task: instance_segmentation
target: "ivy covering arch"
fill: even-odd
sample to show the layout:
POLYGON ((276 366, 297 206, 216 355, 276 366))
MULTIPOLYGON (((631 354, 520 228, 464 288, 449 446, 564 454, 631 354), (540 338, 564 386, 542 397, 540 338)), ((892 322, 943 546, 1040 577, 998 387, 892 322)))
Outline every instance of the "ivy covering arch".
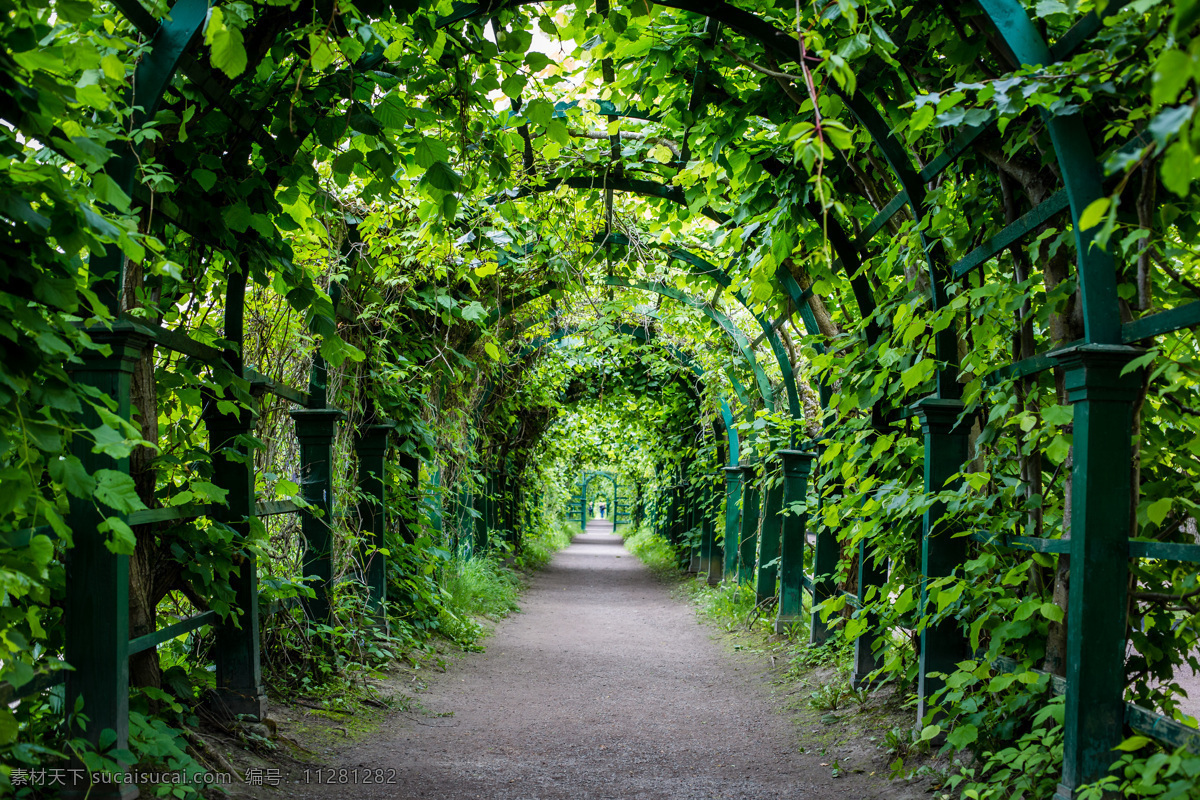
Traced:
POLYGON ((965 792, 997 792, 1009 750, 1049 752, 1023 790, 1067 800, 1086 788, 1137 791, 1113 763, 1149 772, 1155 750, 1188 775, 1198 740, 1175 674, 1200 665, 1195 441, 1200 428, 1194 328, 1200 321, 1196 249, 1196 3, 985 0, 901 7, 858 0, 812 5, 676 0, 664 3, 304 3, 11 0, 1 34, 0 329, 9 353, 0 371, 0 742, 7 762, 36 764, 69 746, 90 769, 116 769, 150 717, 129 705, 129 685, 159 691, 180 676, 161 654, 200 640, 214 665, 213 694, 227 713, 264 716, 263 672, 293 632, 336 627, 418 630, 438 616, 434 573, 470 549, 513 548, 570 504, 568 480, 545 464, 596 459, 554 433, 578 395, 593 419, 621 416, 661 446, 624 453, 663 534, 708 579, 752 583, 761 602, 778 601, 778 625, 855 643, 855 684, 912 690, 921 737, 982 755, 965 792), (584 349, 540 348, 556 329, 579 331, 584 349))

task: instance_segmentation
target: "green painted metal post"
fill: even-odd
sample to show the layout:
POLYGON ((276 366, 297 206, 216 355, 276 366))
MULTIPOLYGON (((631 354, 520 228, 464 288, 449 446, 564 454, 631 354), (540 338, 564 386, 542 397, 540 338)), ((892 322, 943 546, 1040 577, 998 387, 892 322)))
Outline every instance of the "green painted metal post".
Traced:
POLYGON ((1120 375, 1126 363, 1143 352, 1135 348, 1111 345, 1080 345, 1056 356, 1056 361, 1065 369, 1065 386, 1074 408, 1071 516, 1071 575, 1067 619, 1067 682, 1064 717, 1065 740, 1063 777, 1056 794, 1056 800, 1073 799, 1075 790, 1102 777, 1120 753, 1112 749, 1123 739, 1128 565, 1128 539, 1131 511, 1131 441, 1132 409, 1141 381, 1136 373, 1120 375))
POLYGON ((389 434, 396 427, 392 424, 372 424, 364 427, 356 438, 355 447, 358 460, 358 487, 365 496, 358 508, 364 542, 361 551, 364 581, 368 591, 368 608, 378 624, 386 626, 386 557, 383 553, 387 526, 385 484, 385 467, 389 434))
POLYGON ((742 487, 743 491, 741 523, 738 553, 737 580, 740 584, 753 580, 756 563, 760 506, 760 492, 756 476, 756 469, 753 462, 741 466, 743 478, 742 487))
POLYGON ((472 516, 473 523, 472 548, 473 554, 485 554, 487 550, 487 538, 488 534, 487 521, 486 494, 488 490, 486 477, 485 482, 479 494, 472 495, 472 508, 476 514, 472 516))
POLYGON ((579 516, 581 532, 585 532, 587 525, 587 479, 581 479, 579 516))
POLYGON ((763 508, 757 565, 755 580, 757 602, 762 603, 776 596, 777 562, 779 560, 784 488, 782 482, 771 483, 773 475, 764 474, 763 508))
MULTIPOLYGON (((968 457, 968 423, 957 422, 964 407, 960 401, 931 398, 915 403, 920 418, 924 440, 924 482, 926 494, 958 489, 962 479, 951 481, 951 476, 960 472, 968 457)), ((965 560, 967 538, 954 536, 955 529, 941 520, 947 510, 944 502, 934 502, 925 513, 922 522, 921 551, 921 601, 919 607, 929 614, 928 580, 950 576, 965 560)), ((967 654, 967 643, 954 620, 926 627, 921 634, 921 648, 918 672, 918 723, 929 713, 929 698, 944 685, 943 680, 930 675, 935 672, 950 673, 967 654)))
POLYGON ((250 519, 254 512, 255 493, 252 455, 244 442, 253 432, 253 418, 249 409, 243 409, 241 415, 210 413, 206 415, 215 484, 228 492, 225 505, 215 507, 214 518, 234 531, 235 562, 239 573, 229 579, 235 594, 234 608, 241 612, 237 617, 219 625, 214 656, 216 671, 216 694, 219 701, 218 713, 261 719, 266 716, 266 698, 261 676, 257 557, 244 546, 250 535, 250 519))
MULTIPOLYGON (((685 521, 683 527, 685 537, 690 537, 692 533, 701 522, 702 518, 701 510, 703 503, 702 490, 693 483, 685 483, 683 490, 685 513, 685 521)), ((690 550, 688 569, 688 574, 699 574, 701 570, 701 559, 702 539, 693 539, 694 543, 690 550)))
MULTIPOLYGON (((73 717, 72 734, 82 736, 96 745, 105 729, 116 733, 115 747, 128 747, 129 643, 128 590, 129 556, 110 552, 105 544, 108 537, 97 529, 106 516, 121 516, 91 501, 70 497, 69 521, 74 534, 74 546, 66 553, 65 658, 74 670, 67 673, 66 708, 71 711, 81 697, 88 722, 86 729, 73 717)), ((116 401, 118 415, 125 420, 131 419, 130 392, 133 370, 148 340, 121 327, 118 323, 111 332, 100 330, 89 332, 94 342, 112 347, 107 357, 92 349, 82 354, 83 363, 71 366, 72 375, 78 383, 98 390, 116 401)), ((128 474, 129 460, 92 452, 92 441, 76 434, 71 447, 89 473, 99 469, 112 469, 128 474)), ((134 798, 138 792, 132 787, 99 785, 91 789, 90 797, 134 798)), ((87 404, 79 419, 82 427, 97 428, 103 423, 87 404)))
POLYGON ((455 527, 458 546, 458 551, 462 558, 469 559, 473 556, 475 551, 474 542, 475 538, 474 531, 475 520, 470 512, 475 506, 474 494, 466 487, 460 487, 455 504, 455 527))
MULTIPOLYGON (((851 681, 854 688, 861 688, 869 685, 869 676, 882 666, 882 649, 888 639, 880 626, 880 621, 877 614, 860 611, 856 613, 866 613, 867 626, 865 632, 855 640, 855 645, 851 681)), ((857 593, 860 604, 865 604, 867 590, 871 587, 881 588, 887 579, 887 560, 876 561, 874 556, 864 539, 859 546, 858 588, 857 593)))
POLYGON ((315 579, 311 585, 316 594, 305 602, 310 620, 320 624, 332 624, 332 456, 332 447, 336 424, 344 416, 339 410, 327 408, 313 408, 291 411, 300 445, 300 459, 302 472, 301 495, 311 508, 301 511, 302 531, 306 544, 303 560, 303 575, 315 579))
MULTIPOLYGON (((210 398, 204 412, 213 467, 213 483, 227 492, 225 504, 216 506, 213 515, 215 520, 234 531, 233 559, 238 571, 230 580, 237 616, 218 624, 214 652, 216 713, 221 714, 261 719, 266 716, 267 706, 261 674, 259 600, 257 557, 246 545, 251 534, 251 521, 255 513, 253 457, 248 440, 253 433, 256 408, 244 408, 237 414, 220 412, 214 399, 210 398)), ((232 345, 222 354, 225 365, 234 376, 243 377, 245 372, 241 349, 244 336, 244 318, 246 277, 244 273, 233 273, 228 278, 225 308, 224 336, 232 345)))
MULTIPOLYGON (((821 521, 816 527, 816 533, 813 551, 813 582, 812 611, 810 622, 810 644, 819 644, 825 642, 831 636, 831 628, 821 617, 820 613, 817 609, 818 605, 836 594, 837 590, 835 575, 839 552, 835 531, 821 521)), ((820 497, 814 492, 813 514, 815 518, 820 497)))
POLYGON ((705 576, 708 584, 713 585, 720 580, 719 575, 714 581, 714 572, 719 573, 721 568, 720 560, 716 555, 716 533, 714 501, 717 495, 714 484, 710 478, 706 476, 701 489, 701 532, 699 573, 705 576))
POLYGON ((741 514, 741 506, 743 491, 743 474, 740 466, 730 466, 722 468, 725 478, 725 510, 723 544, 723 577, 736 577, 741 514))
POLYGON ((776 632, 781 632, 790 626, 803 622, 804 567, 804 550, 806 542, 807 509, 802 513, 794 513, 793 508, 799 504, 807 503, 807 484, 816 453, 792 450, 780 450, 779 454, 782 460, 783 479, 782 494, 783 516, 780 536, 779 601, 775 627, 776 632))
POLYGON ((394 457, 401 474, 400 505, 402 512, 396 522, 402 540, 408 544, 412 544, 416 541, 419 523, 419 499, 420 459, 415 453, 405 452, 399 446, 394 457))

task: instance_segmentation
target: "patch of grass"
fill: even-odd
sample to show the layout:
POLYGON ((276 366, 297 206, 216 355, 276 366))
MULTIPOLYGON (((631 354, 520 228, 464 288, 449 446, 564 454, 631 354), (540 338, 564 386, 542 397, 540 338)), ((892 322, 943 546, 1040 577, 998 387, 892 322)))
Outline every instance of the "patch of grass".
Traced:
POLYGON ((762 614, 757 613, 757 599, 755 589, 747 584, 739 584, 732 581, 724 581, 714 587, 699 583, 693 593, 693 599, 701 614, 726 631, 733 631, 740 628, 752 630, 759 626, 765 633, 770 627, 769 620, 762 614))
POLYGON ((625 547, 642 561, 656 574, 662 576, 674 575, 678 573, 677 556, 674 549, 663 537, 656 535, 648 525, 643 525, 635 530, 622 531, 625 547))
POLYGON ((523 544, 522 553, 517 560, 517 565, 524 569, 535 570, 545 567, 556 552, 568 546, 578 530, 575 522, 560 518, 555 523, 546 525, 538 535, 527 537, 523 544))
POLYGON ((482 617, 492 620, 499 620, 520 609, 516 601, 522 584, 516 574, 490 557, 477 557, 452 562, 444 572, 443 587, 449 597, 446 608, 458 617, 482 617))

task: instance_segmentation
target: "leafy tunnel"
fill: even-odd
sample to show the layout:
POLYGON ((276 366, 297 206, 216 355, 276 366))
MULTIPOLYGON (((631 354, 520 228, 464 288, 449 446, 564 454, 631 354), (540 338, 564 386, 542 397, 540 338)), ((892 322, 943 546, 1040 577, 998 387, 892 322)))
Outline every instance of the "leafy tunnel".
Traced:
POLYGON ((0 787, 35 798, 29 771, 77 764, 103 795, 93 776, 187 755, 190 710, 251 722, 267 719, 268 696, 344 681, 347 665, 382 661, 439 637, 474 644, 468 577, 546 561, 555 538, 588 526, 589 493, 604 482, 614 524, 660 543, 683 572, 749 593, 789 640, 852 650, 852 686, 912 702, 916 742, 974 762, 948 785, 966 797, 1197 796, 1200 738, 1186 682, 1200 668, 1199 389, 1200 263, 1196 246, 1198 2, 997 0, 897 6, 886 2, 558 1, 5 0, 0 61, 0 334, 7 342, 0 382, 0 787), (1038 766, 1015 783, 1013 753, 1038 766))

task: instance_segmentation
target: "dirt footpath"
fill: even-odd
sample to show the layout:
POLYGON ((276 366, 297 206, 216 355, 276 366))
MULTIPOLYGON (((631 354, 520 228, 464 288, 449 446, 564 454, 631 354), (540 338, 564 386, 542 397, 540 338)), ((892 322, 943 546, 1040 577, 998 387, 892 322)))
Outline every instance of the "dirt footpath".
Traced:
POLYGON ((394 716, 370 741, 354 744, 331 760, 335 768, 382 771, 396 783, 367 785, 345 773, 339 778, 358 785, 295 785, 291 797, 322 798, 550 799, 709 798, 851 800, 905 797, 912 788, 864 773, 832 776, 829 761, 811 743, 803 754, 796 727, 773 708, 760 672, 713 640, 691 607, 677 600, 611 533, 607 523, 594 523, 537 576, 522 600, 522 612, 499 624, 484 653, 468 654, 435 678, 418 698, 428 716, 394 716))

